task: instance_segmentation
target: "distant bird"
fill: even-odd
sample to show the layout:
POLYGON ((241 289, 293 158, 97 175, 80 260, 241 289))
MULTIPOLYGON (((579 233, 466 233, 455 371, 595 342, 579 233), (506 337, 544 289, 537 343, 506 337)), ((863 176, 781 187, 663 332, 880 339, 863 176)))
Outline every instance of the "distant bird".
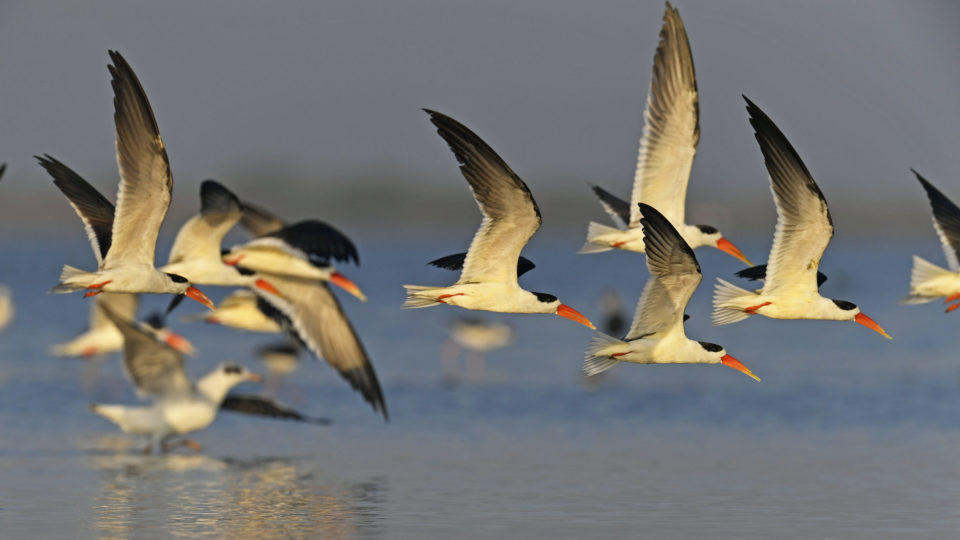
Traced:
POLYGON ((213 324, 218 324, 248 331, 270 333, 278 333, 283 332, 283 328, 275 321, 264 313, 264 311, 257 305, 266 302, 251 291, 246 289, 239 289, 229 295, 211 312, 185 316, 182 320, 186 322, 202 321, 213 324))
POLYGON ((744 97, 770 179, 778 216, 773 245, 768 260, 763 288, 756 292, 746 291, 719 278, 715 288, 713 322, 718 325, 734 323, 754 314, 783 319, 852 320, 890 338, 884 330, 851 302, 824 298, 818 293, 818 267, 822 256, 834 233, 834 228, 827 204, 822 193, 796 151, 772 120, 750 100, 744 97))
POLYGON ((149 102, 133 70, 119 52, 109 51, 113 64, 109 65, 114 93, 117 159, 121 178, 116 209, 94 188, 66 166, 49 156, 37 157, 40 163, 54 178, 54 182, 67 198, 83 221, 98 260, 98 272, 86 272, 70 266, 64 266, 59 283, 52 292, 69 292, 86 288, 86 297, 106 292, 141 293, 166 293, 186 295, 212 308, 212 302, 182 276, 161 272, 154 267, 156 242, 160 226, 170 204, 173 182, 165 149, 149 102))
MULTIPOLYGON (((914 254, 909 293, 901 302, 906 304, 925 303, 944 296, 947 304, 960 300, 960 234, 960 209, 956 205, 916 171, 911 169, 925 190, 931 204, 934 226, 940 238, 949 269, 945 269, 933 264, 914 254)), ((960 308, 960 302, 947 306, 946 313, 960 308)))
POLYGON ((385 420, 390 420, 385 399, 373 365, 367 353, 327 282, 272 274, 263 275, 277 289, 276 294, 260 289, 254 290, 259 297, 256 307, 287 331, 318 358, 323 358, 377 411, 381 412, 385 420))
POLYGON ((242 215, 240 202, 234 194, 216 181, 206 180, 200 186, 201 209, 200 213, 190 218, 179 230, 169 256, 167 264, 161 268, 162 271, 183 276, 192 283, 217 286, 246 286, 264 288, 272 291, 272 286, 264 279, 252 272, 245 272, 234 265, 226 265, 222 259, 221 243, 224 237, 234 225, 240 222, 242 215))
POLYGON ((140 396, 153 398, 153 404, 146 406, 92 404, 89 409, 114 423, 124 432, 149 438, 150 442, 143 452, 149 453, 153 445, 158 445, 163 452, 184 444, 197 451, 203 450, 198 443, 185 439, 174 445, 167 444, 169 440, 207 427, 215 418, 230 389, 244 381, 259 381, 260 377, 241 366, 233 364, 221 364, 212 372, 193 383, 187 377, 183 368, 183 356, 179 353, 107 308, 103 312, 117 326, 124 337, 124 366, 140 396))
POLYGON ((659 42, 654 59, 653 72, 644 116, 645 122, 631 198, 629 204, 595 185, 593 189, 606 211, 622 229, 590 222, 586 243, 579 252, 592 253, 616 249, 644 252, 638 203, 642 202, 658 208, 672 222, 690 247, 713 246, 751 265, 750 261, 714 227, 707 225, 687 225, 685 221, 686 191, 700 135, 699 120, 699 102, 694 67, 689 41, 682 21, 677 11, 667 2, 659 42))
POLYGON ((541 225, 541 214, 528 187, 490 147, 474 133, 454 119, 437 112, 426 110, 441 137, 447 142, 460 164, 461 172, 470 185, 484 218, 469 248, 459 280, 453 285, 446 287, 406 285, 407 297, 404 307, 417 308, 448 304, 474 310, 517 313, 553 313, 593 328, 593 324, 577 311, 563 304, 553 295, 526 291, 519 286, 517 266, 521 250, 541 225))
MULTIPOLYGON (((127 320, 135 320, 138 303, 138 295, 123 293, 102 293, 91 303, 89 328, 68 342, 52 346, 51 351, 56 356, 79 357, 88 358, 120 351, 123 346, 123 335, 113 322, 104 313, 104 307, 127 320)), ((141 329, 147 331, 160 341, 185 354, 194 354, 194 347, 186 338, 164 327, 163 321, 158 318, 148 318, 147 324, 139 326, 141 329)))
POLYGON ((268 374, 264 383, 264 394, 270 396, 274 395, 284 378, 295 372, 301 365, 300 348, 297 344, 290 341, 284 341, 257 348, 256 352, 258 360, 266 369, 268 374))
MULTIPOLYGON (((0 331, 4 330, 12 320, 15 312, 11 291, 5 286, 0 285, 0 331)), ((7 167, 6 163, 0 164, 0 179, 2 179, 7 167)))
POLYGON ((702 280, 700 267, 692 250, 668 219, 651 206, 639 202, 642 214, 641 225, 644 231, 645 249, 650 276, 640 298, 631 328, 623 341, 599 332, 586 351, 583 372, 591 376, 602 372, 622 361, 646 364, 689 363, 723 364, 760 381, 749 369, 730 355, 719 345, 691 340, 686 337, 684 329, 684 312, 691 296, 702 280))
POLYGON ((619 294, 612 290, 607 290, 602 295, 600 299, 600 308, 603 315, 603 332, 612 335, 621 335, 626 329, 627 320, 624 311, 623 303, 619 294))
POLYGON ((466 357, 464 362, 467 376, 477 379, 482 378, 485 372, 486 356, 489 352, 506 347, 512 343, 514 335, 513 327, 505 323, 470 317, 460 317, 452 321, 450 329, 450 340, 441 348, 441 362, 446 379, 454 379, 459 376, 461 351, 466 351, 466 357))

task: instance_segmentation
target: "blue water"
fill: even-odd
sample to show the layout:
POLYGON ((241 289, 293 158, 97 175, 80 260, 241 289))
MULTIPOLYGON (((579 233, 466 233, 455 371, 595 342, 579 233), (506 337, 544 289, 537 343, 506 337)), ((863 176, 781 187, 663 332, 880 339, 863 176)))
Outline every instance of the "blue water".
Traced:
MULTIPOLYGON (((854 323, 752 319, 718 328, 708 322, 712 282, 741 268, 737 261, 712 249, 697 251, 706 279, 689 307, 688 336, 721 344, 763 379, 761 384, 723 366, 618 366, 599 382, 584 385, 578 370, 592 331, 558 317, 484 314, 515 326, 515 344, 488 356, 485 375, 450 384, 442 377, 440 357, 451 318, 465 313, 450 306, 403 312, 401 283, 443 284, 455 276, 423 263, 463 247, 456 242, 434 249, 359 238, 363 267, 344 269, 371 298, 365 305, 343 294, 341 299, 376 364, 392 419, 386 424, 328 367, 311 359, 279 388, 279 397, 303 412, 333 418, 333 426, 317 427, 226 414, 193 438, 206 446, 203 454, 139 455, 141 445, 86 409, 88 402, 136 402, 115 356, 96 363, 51 358, 46 347, 82 330, 88 305, 80 295, 46 295, 63 262, 90 267, 89 248, 79 239, 38 238, 30 243, 1 242, 0 280, 13 287, 18 317, 0 338, 0 533, 3 538, 163 537, 444 537, 857 538, 954 537, 960 528, 960 421, 960 360, 957 355, 959 313, 945 315, 941 304, 898 306, 906 289, 912 252, 941 261, 933 233, 915 245, 835 241, 825 257, 825 295, 853 301, 895 337, 892 342, 854 323)), ((631 310, 647 276, 641 258, 627 252, 578 257, 568 239, 537 238, 525 254, 539 265, 522 279, 526 288, 553 293, 596 321, 601 291, 617 289, 631 310)), ((174 321, 174 328, 193 341, 200 353, 188 361, 188 371, 196 377, 227 358, 260 370, 251 349, 273 338, 174 321)), ((760 261, 770 239, 759 238, 740 247, 760 261)), ((179 314, 200 311, 201 306, 182 305, 179 314)), ((158 308, 167 302, 157 296, 145 302, 158 308)), ((216 300, 228 291, 211 289, 216 300)))

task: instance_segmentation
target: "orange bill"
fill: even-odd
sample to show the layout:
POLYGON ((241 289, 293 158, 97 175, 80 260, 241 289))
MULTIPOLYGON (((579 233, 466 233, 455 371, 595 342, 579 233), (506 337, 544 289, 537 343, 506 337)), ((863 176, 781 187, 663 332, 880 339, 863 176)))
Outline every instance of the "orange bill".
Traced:
POLYGON ((247 376, 247 380, 253 382, 261 382, 263 378, 262 377, 262 376, 256 373, 251 373, 247 376))
POLYGON ((858 313, 855 317, 854 321, 879 333, 889 339, 893 338, 885 332, 877 323, 863 313, 858 313))
POLYGON ((213 311, 215 307, 214 303, 202 292, 198 289, 190 285, 185 292, 185 295, 203 304, 213 311))
POLYGON ((720 238, 717 242, 716 247, 720 250, 733 256, 751 266, 755 265, 748 259, 745 256, 733 243, 724 238, 720 238))
POLYGON ((259 277, 255 282, 255 286, 260 289, 275 295, 280 296, 279 291, 271 284, 267 281, 259 277))
POLYGON ((334 271, 330 276, 329 281, 356 297, 362 301, 366 301, 366 297, 356 284, 339 272, 334 271))
POLYGON ((191 343, 184 337, 171 331, 168 331, 163 341, 172 348, 182 353, 190 355, 194 355, 195 349, 191 343))
POLYGON ((589 320, 577 311, 566 305, 560 304, 556 311, 556 315, 566 318, 584 325, 594 330, 597 328, 589 320))
POLYGON ((726 366, 732 368, 741 372, 759 382, 761 379, 755 375, 752 371, 739 361, 728 354, 721 357, 721 363, 726 366))

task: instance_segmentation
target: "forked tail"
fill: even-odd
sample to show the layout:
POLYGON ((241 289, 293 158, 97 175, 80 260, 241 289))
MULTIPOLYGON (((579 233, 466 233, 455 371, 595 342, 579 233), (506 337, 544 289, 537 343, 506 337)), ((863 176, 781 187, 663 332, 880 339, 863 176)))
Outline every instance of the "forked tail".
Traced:
POLYGON ((93 274, 68 265, 64 265, 60 277, 60 282, 49 291, 52 293, 67 293, 86 288, 91 282, 93 274))
POLYGON ((920 288, 926 283, 947 275, 953 275, 954 273, 927 261, 919 256, 914 255, 910 283, 910 293, 899 303, 906 304, 915 304, 929 302, 937 298, 938 296, 923 295, 919 292, 920 288))
POLYGON ((594 222, 589 222, 587 237, 585 244, 580 249, 577 253, 584 254, 604 252, 613 249, 609 242, 602 239, 603 236, 614 234, 622 234, 623 230, 594 222))
POLYGON ((422 308, 429 307, 441 304, 437 299, 440 295, 440 290, 445 289, 441 287, 421 286, 413 285, 403 285, 407 293, 407 297, 402 307, 405 308, 422 308))
POLYGON ((722 279, 718 278, 717 283, 714 289, 712 321, 714 325, 722 325, 734 323, 746 318, 750 315, 744 311, 744 303, 743 299, 757 296, 756 293, 738 287, 722 279))
POLYGON ((608 349, 628 344, 626 342, 602 333, 597 332, 586 349, 582 370, 585 375, 590 376, 596 375, 609 369, 621 361, 609 356, 612 352, 608 349))

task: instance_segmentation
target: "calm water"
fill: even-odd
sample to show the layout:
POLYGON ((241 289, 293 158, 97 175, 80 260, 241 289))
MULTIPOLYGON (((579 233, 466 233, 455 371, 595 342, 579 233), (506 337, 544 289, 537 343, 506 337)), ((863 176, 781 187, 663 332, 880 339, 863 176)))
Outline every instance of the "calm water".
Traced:
MULTIPOLYGON (((959 313, 945 316, 941 305, 897 306, 905 290, 913 251, 941 262, 933 232, 916 245, 850 245, 839 240, 827 253, 825 295, 855 301, 896 338, 892 342, 854 323, 752 320, 716 328, 709 324, 710 289, 717 274, 727 276, 740 267, 736 260, 716 251, 697 251, 707 276, 690 307, 689 336, 719 343, 763 378, 762 384, 721 366, 619 366, 599 383, 583 385, 578 370, 591 331, 557 317, 489 315, 513 324, 518 333, 513 347, 490 354, 484 378, 444 384, 439 359, 451 317, 465 313, 450 307, 401 312, 402 283, 440 284, 454 277, 422 263, 460 248, 457 241, 435 251, 358 239, 364 265, 346 270, 372 299, 366 304, 341 296, 380 373, 393 421, 385 423, 325 365, 309 360, 279 388, 281 399, 307 413, 332 417, 333 426, 315 427, 226 414, 193 438, 207 446, 204 454, 138 455, 141 446, 86 410, 87 402, 135 402, 115 356, 96 363, 54 359, 45 352, 49 344, 69 338, 83 327, 88 302, 79 295, 46 295, 63 261, 90 267, 89 250, 81 241, 39 239, 36 245, 2 243, 1 280, 13 286, 18 318, 0 338, 0 534, 5 538, 157 537, 448 537, 549 536, 569 537, 856 538, 953 537, 960 528, 960 420, 960 360, 957 356, 959 313)), ((641 258, 627 254, 575 256, 576 245, 547 240, 538 239, 526 254, 540 266, 523 279, 528 288, 554 293, 596 321, 600 292, 611 287, 621 292, 631 310, 646 277, 641 258)), ((228 358, 259 369, 249 349, 272 338, 175 322, 200 350, 187 367, 196 376, 228 358)), ((740 246, 754 259, 762 259, 768 238, 740 246)), ((200 308, 183 306, 180 315, 200 308)))

